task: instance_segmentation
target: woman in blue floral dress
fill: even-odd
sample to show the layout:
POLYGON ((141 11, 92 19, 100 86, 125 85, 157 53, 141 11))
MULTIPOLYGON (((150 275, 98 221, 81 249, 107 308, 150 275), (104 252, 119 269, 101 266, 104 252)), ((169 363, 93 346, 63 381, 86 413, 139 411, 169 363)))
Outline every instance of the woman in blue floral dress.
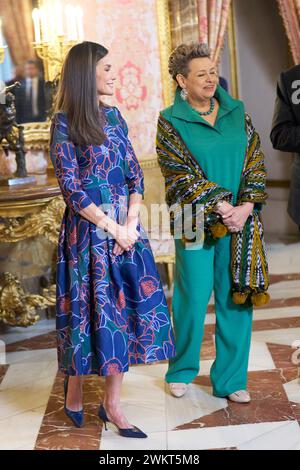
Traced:
POLYGON ((120 393, 123 375, 131 365, 166 360, 175 355, 173 332, 165 296, 148 239, 139 219, 139 213, 144 191, 143 174, 129 139, 127 126, 118 108, 105 105, 100 98, 104 95, 113 95, 114 78, 108 51, 101 45, 86 41, 70 49, 64 63, 51 130, 50 155, 66 206, 61 227, 58 246, 56 319, 59 369, 65 374, 65 412, 79 428, 83 423, 82 388, 82 376, 92 374, 106 377, 106 392, 104 401, 99 410, 99 417, 105 421, 110 421, 118 426, 120 434, 130 437, 147 437, 144 433, 129 423, 123 413, 120 404, 120 393))

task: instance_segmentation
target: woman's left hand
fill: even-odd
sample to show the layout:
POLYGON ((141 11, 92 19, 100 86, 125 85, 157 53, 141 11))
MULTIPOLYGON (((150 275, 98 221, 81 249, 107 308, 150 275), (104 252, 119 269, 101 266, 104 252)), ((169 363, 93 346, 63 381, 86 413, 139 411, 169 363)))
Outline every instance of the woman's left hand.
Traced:
POLYGON ((223 216, 222 219, 224 223, 228 228, 230 232, 238 232, 242 230, 249 216, 252 212, 253 210, 254 204, 250 202, 247 202, 235 207, 232 214, 228 216, 223 216))

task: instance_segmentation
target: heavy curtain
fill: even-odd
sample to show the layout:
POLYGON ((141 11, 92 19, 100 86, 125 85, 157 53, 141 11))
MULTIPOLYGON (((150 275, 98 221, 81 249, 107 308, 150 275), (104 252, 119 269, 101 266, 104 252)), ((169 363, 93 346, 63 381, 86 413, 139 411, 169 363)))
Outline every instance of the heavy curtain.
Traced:
POLYGON ((170 0, 169 5, 171 24, 172 45, 175 47, 181 43, 187 43, 193 41, 197 41, 207 43, 211 49, 213 60, 218 61, 223 44, 226 30, 231 0, 170 0))
POLYGON ((172 45, 174 49, 177 46, 182 43, 187 43, 198 40, 198 23, 197 4, 197 0, 169 0, 169 6, 171 25, 171 29, 172 45))
POLYGON ((217 62, 218 62, 222 48, 227 25, 231 0, 198 0, 197 3, 198 15, 198 19, 199 41, 208 44, 212 52, 212 59, 217 62))
POLYGON ((34 39, 33 24, 31 15, 33 7, 33 0, 0 0, 0 15, 3 19, 3 32, 10 51, 11 57, 14 64, 19 64, 25 62, 26 60, 35 58, 35 53, 32 44, 31 44, 34 39))
POLYGON ((286 32, 288 38, 293 59, 295 64, 300 64, 300 0, 278 0, 279 10, 283 20, 286 32))

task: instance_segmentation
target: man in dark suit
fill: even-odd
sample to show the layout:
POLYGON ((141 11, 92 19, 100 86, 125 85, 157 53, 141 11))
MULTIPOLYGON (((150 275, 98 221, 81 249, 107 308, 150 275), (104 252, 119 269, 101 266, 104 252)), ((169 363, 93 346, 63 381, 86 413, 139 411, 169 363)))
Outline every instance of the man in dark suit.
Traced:
POLYGON ((19 123, 45 121, 46 117, 45 90, 45 85, 44 81, 40 76, 38 67, 35 61, 30 60, 25 63, 24 72, 25 77, 21 82, 21 87, 16 92, 16 99, 17 121, 19 123))
POLYGON ((277 85, 277 94, 272 125, 272 129, 270 137, 274 148, 283 151, 295 153, 292 169, 290 191, 288 206, 288 213, 300 229, 300 65, 298 65, 280 74, 277 85))
POLYGON ((228 83, 226 79, 224 77, 220 76, 219 78, 219 82, 220 86, 228 92, 228 83))

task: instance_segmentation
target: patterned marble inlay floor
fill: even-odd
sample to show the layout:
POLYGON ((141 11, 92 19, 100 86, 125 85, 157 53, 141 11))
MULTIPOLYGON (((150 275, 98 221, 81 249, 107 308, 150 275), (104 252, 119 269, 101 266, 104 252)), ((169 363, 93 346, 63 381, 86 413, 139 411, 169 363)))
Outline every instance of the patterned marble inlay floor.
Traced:
POLYGON ((111 425, 106 432, 97 416, 98 405, 104 394, 104 379, 94 376, 85 377, 84 385, 85 426, 79 430, 73 427, 63 411, 63 377, 57 370, 54 319, 42 321, 30 328, 1 328, 0 381, 0 449, 89 449, 93 450, 138 449, 300 449, 300 393, 299 366, 293 362, 300 359, 300 353, 295 342, 300 342, 300 243, 286 245, 280 244, 270 246, 271 288, 272 301, 268 308, 255 309, 249 365, 248 385, 253 400, 248 404, 240 405, 212 396, 209 372, 215 356, 214 337, 215 317, 212 297, 205 323, 205 334, 201 352, 200 372, 184 397, 177 399, 170 395, 164 380, 167 363, 132 367, 125 377, 122 392, 123 407, 130 421, 143 429, 149 437, 143 440, 121 438, 111 425))

